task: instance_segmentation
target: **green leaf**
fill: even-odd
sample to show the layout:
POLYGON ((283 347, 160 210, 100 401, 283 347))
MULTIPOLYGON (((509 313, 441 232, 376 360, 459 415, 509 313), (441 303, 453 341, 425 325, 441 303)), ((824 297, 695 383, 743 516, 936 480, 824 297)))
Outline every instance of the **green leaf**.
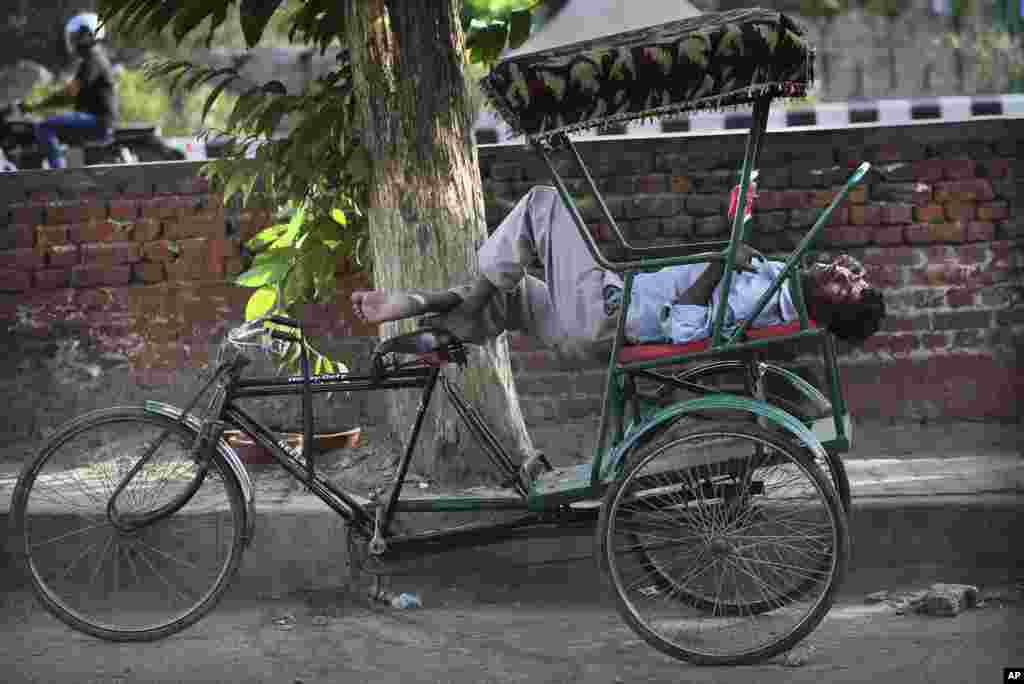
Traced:
POLYGON ((173 34, 177 42, 179 43, 209 15, 214 11, 207 0, 190 0, 184 8, 180 8, 176 11, 173 24, 173 34))
POLYGON ((347 226, 347 218, 343 211, 336 208, 331 210, 330 217, 338 224, 342 226, 347 226))
POLYGON ((268 259, 258 263, 254 262, 253 266, 235 279, 236 284, 247 287, 260 287, 280 281, 288 272, 290 264, 287 258, 268 259))
POLYGON ((228 119, 227 126, 228 130, 233 131, 248 119, 259 105, 264 103, 267 96, 261 86, 254 86, 241 95, 238 99, 228 119))
POLYGON ((202 111, 201 121, 204 121, 213 107, 215 102, 228 86, 228 85, 239 78, 236 74, 224 79, 213 88, 210 94, 207 98, 202 111))
POLYGON ((526 41, 530 34, 532 18, 532 12, 529 8, 512 12, 510 16, 508 38, 508 46, 513 49, 518 47, 526 41))
POLYGON ((277 300, 277 296, 276 289, 272 287, 262 287, 251 295, 246 306, 245 315, 245 320, 252 320, 260 317, 272 310, 277 300))
POLYGON ((470 51, 472 61, 486 63, 496 61, 508 43, 508 25, 504 22, 497 21, 486 24, 475 20, 471 24, 471 32, 467 35, 466 46, 470 51))
POLYGON ((242 0, 239 10, 241 25, 248 48, 252 48, 259 42, 272 16, 284 0, 242 0))
POLYGON ((258 249, 274 241, 287 230, 288 224, 277 224, 265 228, 258 233, 245 243, 245 246, 250 249, 258 249))

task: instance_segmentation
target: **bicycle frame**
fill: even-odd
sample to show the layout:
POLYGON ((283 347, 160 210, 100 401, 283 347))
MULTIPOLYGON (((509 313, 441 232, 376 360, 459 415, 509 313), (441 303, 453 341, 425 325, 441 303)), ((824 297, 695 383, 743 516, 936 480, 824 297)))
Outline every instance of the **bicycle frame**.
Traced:
POLYGON ((328 375, 308 376, 308 371, 300 376, 233 379, 226 385, 223 405, 216 419, 239 429, 268 451, 277 463, 350 524, 358 534, 369 538, 377 529, 385 532, 389 559, 432 552, 440 552, 464 546, 479 546, 527 536, 554 536, 577 530, 588 532, 596 521, 596 510, 528 511, 526 488, 517 480, 514 487, 518 495, 499 498, 458 496, 402 499, 400 495, 430 401, 439 384, 486 454, 506 477, 517 478, 517 469, 486 422, 437 367, 400 367, 381 376, 328 375), (385 499, 361 499, 335 485, 317 473, 309 439, 303 441, 303 453, 298 457, 281 446, 271 430, 237 404, 239 400, 291 395, 303 395, 303 421, 309 435, 312 431, 311 395, 317 393, 352 392, 417 388, 423 390, 419 410, 394 482, 385 499), (408 535, 387 535, 388 528, 397 512, 434 512, 493 510, 519 511, 524 514, 507 522, 463 526, 437 532, 408 535))

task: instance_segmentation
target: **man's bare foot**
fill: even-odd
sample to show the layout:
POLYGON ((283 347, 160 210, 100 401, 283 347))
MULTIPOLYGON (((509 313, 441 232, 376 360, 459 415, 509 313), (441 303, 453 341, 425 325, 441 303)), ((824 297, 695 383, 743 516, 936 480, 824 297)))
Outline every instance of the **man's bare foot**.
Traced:
POLYGON ((375 290, 353 292, 351 298, 354 312, 359 320, 369 323, 380 323, 388 321, 398 320, 422 314, 427 312, 426 300, 420 295, 406 292, 393 292, 375 290))

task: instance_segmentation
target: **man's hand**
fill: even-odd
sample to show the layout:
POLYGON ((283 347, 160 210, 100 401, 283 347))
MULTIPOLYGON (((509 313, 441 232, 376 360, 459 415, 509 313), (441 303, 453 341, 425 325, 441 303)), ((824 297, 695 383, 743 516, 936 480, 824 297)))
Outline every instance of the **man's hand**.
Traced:
POLYGON ((742 272, 756 272, 757 268, 753 264, 753 258, 756 257, 763 261, 764 259, 762 255, 745 243, 742 242, 737 245, 735 264, 736 270, 742 272))

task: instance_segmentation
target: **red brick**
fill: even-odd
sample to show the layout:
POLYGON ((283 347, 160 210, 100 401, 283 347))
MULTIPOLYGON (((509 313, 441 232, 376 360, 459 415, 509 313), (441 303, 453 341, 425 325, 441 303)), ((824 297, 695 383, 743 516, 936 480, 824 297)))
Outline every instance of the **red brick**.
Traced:
POLYGON ((899 161, 903 158, 900 149, 897 145, 889 144, 879 144, 874 151, 874 158, 877 163, 882 163, 899 161))
POLYGON ((669 182, 670 192, 678 194, 683 194, 691 192, 692 186, 691 180, 685 176, 675 175, 671 177, 669 182))
POLYGON ((93 263, 107 265, 116 265, 136 262, 141 259, 139 243, 121 241, 120 242, 90 243, 82 245, 82 251, 83 263, 88 264, 93 263))
POLYGON ((126 285, 131 282, 131 265, 107 265, 94 263, 85 265, 79 265, 72 268, 71 275, 71 286, 76 288, 87 287, 126 285))
POLYGON ((1003 220, 1009 217, 1009 210, 1006 202, 994 202, 978 205, 977 218, 983 221, 996 221, 1003 220))
POLYGON ((914 349, 919 347, 919 343, 915 336, 907 334, 887 335, 876 334, 864 342, 862 349, 867 352, 876 352, 880 351, 890 353, 894 355, 903 355, 911 353, 914 349))
POLYGON ((0 252, 0 268, 15 270, 29 271, 40 268, 44 265, 44 261, 41 251, 34 249, 22 248, 20 249, 8 250, 0 252))
POLYGON ((23 292, 29 290, 32 284, 32 277, 30 272, 0 268, 0 292, 23 292))
POLYGON ((661 175, 654 174, 637 177, 637 190, 641 193, 657 193, 666 192, 668 188, 667 176, 661 175))
POLYGON ((207 269, 209 273, 223 276, 224 272, 225 262, 227 258, 238 255, 238 250, 234 243, 226 239, 215 239, 208 242, 208 250, 207 269))
POLYGON ((139 200, 140 214, 144 218, 178 218, 193 215, 200 200, 193 196, 165 195, 139 200))
POLYGON ((835 191, 829 190, 816 190, 809 193, 812 208, 825 208, 831 203, 835 195, 835 191))
POLYGON ((162 231, 162 224, 159 220, 153 219, 140 219, 133 223, 132 239, 137 242, 141 243, 154 241, 161 237, 162 231))
POLYGON ((132 265, 132 271, 136 280, 146 283, 155 283, 164 281, 166 277, 165 265, 160 262, 154 262, 144 261, 132 265))
POLYGON ((911 271, 910 285, 918 286, 940 287, 947 286, 964 286, 970 283, 972 279, 978 272, 977 266, 969 266, 950 262, 944 263, 930 264, 923 269, 911 271))
POLYGON ((933 186, 926 183, 916 183, 913 192, 912 202, 915 207, 919 207, 926 206, 932 203, 933 199, 933 186))
POLYGON ((836 226, 849 225, 849 208, 846 206, 839 206, 830 214, 827 226, 836 226))
POLYGON ((207 264, 205 260, 200 261, 194 259, 180 258, 176 260, 165 262, 168 281, 184 281, 201 280, 206 279, 207 273, 207 264))
POLYGON ((36 227, 28 224, 12 224, 7 227, 5 239, 3 241, 4 248, 15 249, 34 247, 35 239, 36 227))
POLYGON ((931 204, 926 206, 914 208, 914 217, 916 221, 921 223, 944 222, 945 218, 945 208, 941 205, 935 204, 931 204))
POLYGON ((778 208, 787 209, 801 209, 812 208, 813 200, 811 193, 804 191, 788 190, 790 191, 780 191, 778 201, 780 205, 778 208))
POLYGON ((144 259, 152 261, 168 261, 177 258, 179 249, 168 240, 157 240, 157 241, 141 243, 141 253, 144 259))
POLYGON ((897 316, 887 315, 882 321, 880 330, 883 332, 898 333, 906 333, 927 330, 930 328, 930 317, 925 313, 924 315, 908 316, 897 316))
POLYGON ((946 349, 949 345, 947 335, 942 333, 931 333, 923 336, 922 341, 924 347, 930 351, 936 351, 946 349))
POLYGON ((111 219, 130 221, 139 217, 139 205, 137 200, 131 199, 114 199, 109 204, 109 215, 111 219))
POLYGON ((43 215, 45 204, 35 203, 15 203, 10 206, 11 218, 11 223, 37 225, 43 221, 43 215))
POLYGON ((70 272, 65 269, 44 269, 33 272, 33 284, 36 289, 43 290, 50 290, 67 288, 70 280, 70 272))
POLYGON ((865 185, 859 185, 848 194, 846 201, 851 204, 862 204, 866 202, 867 198, 867 191, 865 185))
POLYGON ((993 240, 995 236, 995 226, 993 223, 980 221, 972 221, 967 223, 966 241, 970 242, 989 241, 993 240))
POLYGON ((945 178, 954 180, 959 179, 970 178, 975 175, 976 165, 973 160, 946 160, 943 164, 943 174, 945 178))
POLYGON ((964 287, 953 287, 946 294, 947 305, 953 308, 968 307, 974 306, 976 302, 976 297, 977 291, 973 289, 964 287))
POLYGON ((236 256, 232 257, 225 258, 224 272, 227 277, 234 277, 241 274, 245 270, 243 258, 236 256))
POLYGON ((881 221, 882 214, 880 206, 874 205, 854 205, 849 207, 849 213, 850 223, 854 225, 878 225, 881 221))
POLYGON ((976 204, 972 201, 954 201, 946 202, 944 206, 947 219, 950 221, 971 221, 975 219, 977 215, 977 209, 976 204))
POLYGON ((964 241, 965 229, 961 223, 945 223, 943 224, 917 224, 906 227, 905 232, 905 238, 908 243, 913 244, 944 243, 948 242, 959 243, 964 241))
POLYGON ((1008 159, 993 159, 979 162, 979 176, 983 174, 985 177, 998 178, 1004 177, 1008 174, 1010 165, 1008 159))
POLYGON ((52 245, 65 244, 68 240, 68 234, 67 227, 63 226, 41 226, 36 227, 36 245, 40 248, 44 249, 52 245))
POLYGON ((823 229, 821 236, 823 243, 832 246, 852 246, 868 244, 871 239, 871 232, 867 227, 861 226, 828 226, 823 229))
POLYGON ((104 204, 85 202, 64 202, 56 204, 50 204, 47 208, 47 224, 64 224, 85 222, 107 218, 107 208, 104 204))
POLYGON ((914 207, 907 205, 901 205, 896 204, 892 205, 882 205, 880 209, 881 211, 881 223, 890 225, 899 224, 907 224, 913 222, 914 207))
POLYGON ((931 159, 920 161, 912 162, 913 176, 915 180, 930 182, 941 180, 944 172, 943 168, 944 161, 937 159, 931 159))
POLYGON ((64 267, 73 266, 79 263, 80 259, 79 246, 72 244, 52 245, 46 250, 47 258, 47 263, 52 267, 64 267))
POLYGON ((987 201, 994 199, 994 194, 991 184, 987 179, 974 178, 965 180, 945 181, 936 184, 934 190, 935 198, 937 202, 958 201, 970 201, 974 200, 987 201))
POLYGON ((204 260, 208 252, 208 240, 205 238, 193 238, 176 241, 176 243, 180 251, 179 258, 187 258, 195 260, 204 260))
POLYGON ((866 263, 867 277, 873 286, 888 287, 895 287, 903 285, 907 279, 907 269, 903 267, 868 265, 866 263))
POLYGON ((163 234, 166 239, 177 240, 196 237, 211 238, 223 238, 226 233, 226 224, 222 221, 200 221, 193 218, 187 218, 163 222, 163 234))
POLYGON ((899 245, 905 243, 904 226, 875 226, 870 228, 872 237, 875 244, 882 245, 899 245))
MULTIPOLYGON (((108 220, 73 224, 68 227, 68 238, 70 242, 77 243, 109 242, 119 239, 125 239, 125 227, 108 220)), ((130 226, 127 227, 130 235, 130 226)))

